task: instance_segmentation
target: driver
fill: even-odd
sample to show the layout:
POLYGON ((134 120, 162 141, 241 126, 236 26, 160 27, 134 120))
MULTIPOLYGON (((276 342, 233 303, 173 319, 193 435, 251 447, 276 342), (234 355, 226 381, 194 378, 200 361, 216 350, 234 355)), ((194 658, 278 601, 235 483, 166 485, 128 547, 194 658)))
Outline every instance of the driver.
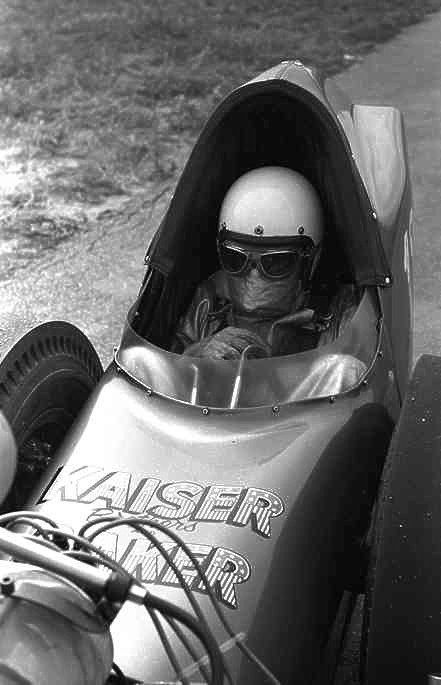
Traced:
POLYGON ((324 222, 322 206, 317 192, 308 180, 299 173, 284 167, 268 166, 250 171, 241 176, 229 189, 221 206, 217 244, 218 255, 221 268, 198 287, 188 311, 179 324, 174 349, 186 355, 224 359, 238 359, 245 350, 248 357, 290 354, 305 349, 305 332, 313 323, 314 311, 308 308, 310 282, 320 256, 324 222))

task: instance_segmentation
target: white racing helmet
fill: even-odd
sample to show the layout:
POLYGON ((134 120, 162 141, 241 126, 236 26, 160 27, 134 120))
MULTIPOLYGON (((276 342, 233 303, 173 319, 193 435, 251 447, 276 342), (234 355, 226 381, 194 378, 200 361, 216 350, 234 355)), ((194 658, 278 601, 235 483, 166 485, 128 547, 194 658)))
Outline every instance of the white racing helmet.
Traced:
POLYGON ((228 191, 222 204, 219 219, 219 231, 236 234, 236 239, 251 240, 256 243, 260 237, 263 243, 274 242, 275 245, 278 238, 282 242, 299 237, 310 238, 317 249, 323 239, 323 211, 318 193, 309 181, 301 174, 285 167, 267 166, 247 172, 235 181, 228 191))
POLYGON ((217 246, 220 265, 227 278, 230 299, 235 311, 270 319, 277 318, 293 312, 304 305, 310 289, 311 278, 319 259, 323 234, 323 211, 318 194, 309 181, 299 173, 284 167, 270 166, 253 170, 241 176, 229 189, 221 206, 217 246))
MULTIPOLYGON (((219 216, 218 253, 222 269, 231 276, 244 278, 249 276, 250 267, 256 266, 260 274, 259 280, 273 281, 271 289, 262 284, 268 299, 276 296, 276 282, 292 278, 291 291, 295 287, 307 292, 320 255, 324 224, 323 211, 318 193, 308 180, 299 173, 285 167, 269 166, 253 170, 241 176, 229 189, 224 199, 219 216)), ((238 278, 234 278, 234 287, 239 289, 238 278)), ((280 286, 284 291, 290 286, 287 282, 286 287, 280 286)), ((244 300, 245 296, 241 294, 240 299, 244 300)), ((250 305, 253 298, 249 295, 250 305)), ((245 282, 240 288, 246 288, 245 282)))

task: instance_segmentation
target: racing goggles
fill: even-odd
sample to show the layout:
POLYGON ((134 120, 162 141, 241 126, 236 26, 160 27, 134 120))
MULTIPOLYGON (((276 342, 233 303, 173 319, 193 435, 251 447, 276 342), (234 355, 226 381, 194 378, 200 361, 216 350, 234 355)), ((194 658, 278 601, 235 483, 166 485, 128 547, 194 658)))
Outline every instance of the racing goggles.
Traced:
POLYGON ((313 256, 315 250, 311 240, 311 245, 290 247, 259 248, 246 247, 226 240, 218 244, 218 255, 223 270, 232 275, 237 276, 245 275, 250 269, 257 268, 266 279, 283 279, 295 273, 303 264, 304 258, 309 258, 313 256))

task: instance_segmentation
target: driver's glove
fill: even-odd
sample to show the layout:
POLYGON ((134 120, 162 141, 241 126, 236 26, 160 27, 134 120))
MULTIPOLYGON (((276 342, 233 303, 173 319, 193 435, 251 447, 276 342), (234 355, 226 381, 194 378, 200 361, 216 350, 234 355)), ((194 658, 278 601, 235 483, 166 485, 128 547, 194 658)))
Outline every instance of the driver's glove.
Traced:
POLYGON ((239 359, 244 350, 249 346, 253 346, 249 351, 246 357, 253 358, 271 355, 271 350, 267 343, 257 334, 247 329, 230 326, 227 327, 213 335, 192 344, 186 348, 183 354, 189 356, 204 358, 221 359, 239 359))

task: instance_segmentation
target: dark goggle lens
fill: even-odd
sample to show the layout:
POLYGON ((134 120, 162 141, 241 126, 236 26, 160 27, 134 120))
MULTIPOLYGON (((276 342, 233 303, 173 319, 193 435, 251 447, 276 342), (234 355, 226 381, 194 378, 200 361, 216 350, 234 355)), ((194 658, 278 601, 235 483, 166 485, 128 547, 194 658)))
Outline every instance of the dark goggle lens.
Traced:
POLYGON ((240 273, 245 266, 247 261, 247 255, 243 253, 228 247, 222 244, 219 249, 219 254, 221 263, 224 270, 228 272, 233 274, 240 273))
POLYGON ((280 253, 275 253, 265 254, 261 256, 261 264, 265 273, 272 277, 281 277, 293 273, 298 262, 299 258, 299 254, 295 252, 282 252, 280 253))

